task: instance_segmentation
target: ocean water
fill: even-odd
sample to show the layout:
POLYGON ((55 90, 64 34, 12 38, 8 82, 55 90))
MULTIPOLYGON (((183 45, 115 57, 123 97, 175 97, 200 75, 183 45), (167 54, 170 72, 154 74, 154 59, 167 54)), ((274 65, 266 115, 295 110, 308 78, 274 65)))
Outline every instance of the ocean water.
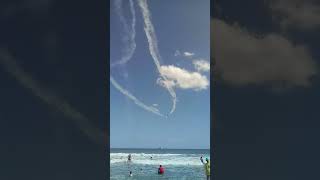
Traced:
POLYGON ((125 179, 136 180, 146 180, 161 179, 194 180, 201 180, 206 179, 204 167, 200 160, 201 155, 205 159, 206 157, 210 159, 210 150, 203 150, 171 149, 111 149, 110 156, 110 180, 121 180, 125 179), (160 164, 165 168, 165 175, 158 175, 157 172, 160 164), (128 154, 131 154, 132 158, 131 162, 127 161, 128 154), (133 175, 132 177, 129 177, 129 172, 132 171, 133 175))

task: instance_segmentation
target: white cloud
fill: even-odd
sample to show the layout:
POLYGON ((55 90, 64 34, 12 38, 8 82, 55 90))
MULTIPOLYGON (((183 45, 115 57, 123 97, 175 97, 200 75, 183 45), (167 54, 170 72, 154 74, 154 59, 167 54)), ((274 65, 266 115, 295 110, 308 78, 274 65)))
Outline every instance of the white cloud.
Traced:
POLYGON ((190 58, 194 56, 196 54, 191 52, 187 52, 187 51, 182 53, 178 50, 176 50, 174 56, 182 56, 190 58))
POLYGON ((165 87, 177 87, 182 89, 186 89, 201 90, 205 89, 209 86, 209 82, 207 78, 199 73, 197 72, 190 72, 184 69, 171 65, 167 66, 161 66, 160 70, 161 74, 167 78, 166 80, 160 79, 158 79, 157 83, 165 87))
POLYGON ((273 13, 273 17, 277 20, 280 20, 280 25, 285 28, 289 26, 304 29, 310 29, 315 28, 320 26, 320 6, 313 0, 273 0, 272 2, 271 0, 269 6, 273 13))
POLYGON ((232 85, 265 84, 271 85, 300 86, 309 86, 311 79, 316 73, 316 64, 306 47, 294 44, 282 36, 273 33, 258 37, 258 36, 250 33, 245 29, 235 25, 228 24, 221 20, 217 19, 213 19, 211 24, 212 33, 211 40, 213 44, 211 51, 214 55, 215 61, 215 72, 219 74, 224 81, 232 85))
POLYGON ((196 59, 198 60, 193 60, 193 64, 196 70, 200 72, 206 72, 210 71, 210 63, 208 61, 201 59, 196 59))
POLYGON ((186 57, 193 57, 195 54, 191 52, 185 52, 182 54, 186 57))

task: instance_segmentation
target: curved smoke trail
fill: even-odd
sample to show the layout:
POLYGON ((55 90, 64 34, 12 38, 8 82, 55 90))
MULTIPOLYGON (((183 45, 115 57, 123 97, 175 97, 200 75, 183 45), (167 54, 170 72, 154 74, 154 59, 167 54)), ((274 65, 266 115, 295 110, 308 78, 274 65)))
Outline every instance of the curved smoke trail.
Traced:
MULTIPOLYGON (((145 32, 148 42, 149 46, 149 50, 152 57, 160 75, 163 81, 168 82, 167 78, 161 73, 161 67, 160 60, 162 59, 159 52, 157 38, 155 32, 154 27, 151 21, 151 16, 146 0, 139 0, 139 5, 141 9, 144 21, 144 28, 145 32)), ((172 98, 172 103, 173 101, 171 112, 170 110, 170 114, 174 112, 176 107, 176 103, 177 99, 176 94, 172 86, 167 85, 163 84, 166 86, 164 86, 168 91, 172 98)))
POLYGON ((135 29, 136 19, 135 11, 133 1, 131 0, 129 0, 130 6, 130 11, 132 15, 132 19, 131 28, 128 27, 128 23, 123 14, 122 7, 122 0, 116 0, 115 3, 116 11, 124 28, 124 36, 122 39, 123 43, 125 46, 125 48, 123 50, 123 55, 120 60, 111 64, 111 68, 112 68, 117 65, 122 65, 127 63, 132 57, 134 53, 136 48, 135 37, 136 33, 135 29))
MULTIPOLYGON (((119 61, 115 62, 116 63, 111 64, 111 68, 112 68, 117 65, 123 65, 127 63, 132 57, 136 47, 135 38, 136 32, 135 30, 136 18, 133 1, 129 0, 130 4, 130 11, 132 15, 132 17, 131 30, 129 27, 127 21, 124 16, 123 14, 122 7, 122 0, 116 0, 115 3, 116 11, 124 28, 124 37, 122 40, 125 47, 123 51, 122 56, 119 61)), ((130 99, 137 105, 142 108, 157 115, 162 116, 163 116, 159 111, 158 109, 152 106, 148 106, 146 105, 133 95, 127 90, 125 89, 111 76, 110 79, 111 84, 124 95, 130 99)))
POLYGON ((134 101, 135 104, 141 107, 146 110, 151 112, 160 116, 163 116, 159 111, 158 109, 152 106, 148 106, 143 103, 134 96, 128 91, 124 89, 114 80, 112 76, 111 75, 110 80, 111 82, 116 89, 117 89, 123 94, 133 101, 134 101))
POLYGON ((99 144, 104 144, 105 142, 104 136, 103 132, 99 129, 93 126, 89 119, 81 113, 75 109, 67 102, 60 98, 54 94, 48 92, 38 84, 39 83, 35 80, 18 65, 12 56, 10 56, 8 52, 0 48, 0 65, 2 64, 5 70, 10 74, 22 85, 26 88, 30 90, 34 95, 38 97, 44 102, 50 106, 54 107, 56 109, 61 112, 78 126, 82 132, 94 141, 99 144))

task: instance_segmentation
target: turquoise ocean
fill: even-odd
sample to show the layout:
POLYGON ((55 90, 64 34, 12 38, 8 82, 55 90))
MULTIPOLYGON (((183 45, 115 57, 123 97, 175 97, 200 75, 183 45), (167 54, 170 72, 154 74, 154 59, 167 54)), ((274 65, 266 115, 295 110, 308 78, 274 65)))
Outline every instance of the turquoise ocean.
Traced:
MULTIPOLYGON (((110 154, 110 179, 113 180, 125 180, 123 179, 138 180, 169 179, 176 180, 202 180, 206 179, 205 173, 203 165, 200 160, 201 155, 204 159, 206 158, 210 158, 210 149, 142 149, 118 149, 111 149, 110 154), (158 175, 157 172, 159 165, 162 165, 165 169, 165 175, 158 175), (132 157, 132 161, 128 163, 127 158, 130 153, 132 157), (133 175, 132 177, 129 177, 129 172, 132 171, 133 175)), ((213 163, 211 160, 211 166, 213 163)))

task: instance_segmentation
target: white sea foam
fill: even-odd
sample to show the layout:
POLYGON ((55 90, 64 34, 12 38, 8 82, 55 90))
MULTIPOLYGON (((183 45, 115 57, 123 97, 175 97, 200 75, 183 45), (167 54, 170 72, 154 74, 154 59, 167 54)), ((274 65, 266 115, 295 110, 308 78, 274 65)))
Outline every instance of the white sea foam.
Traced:
MULTIPOLYGON (((199 158, 200 158, 201 155, 197 154, 157 154, 137 153, 133 153, 131 154, 132 158, 131 164, 154 165, 168 165, 187 166, 187 165, 194 166, 201 166, 202 164, 199 158), (152 157, 152 159, 149 158, 152 157)), ((128 153, 111 153, 110 156, 111 164, 122 163, 127 163, 127 159, 128 153)), ((204 157, 208 157, 208 155, 203 155, 204 157)))

